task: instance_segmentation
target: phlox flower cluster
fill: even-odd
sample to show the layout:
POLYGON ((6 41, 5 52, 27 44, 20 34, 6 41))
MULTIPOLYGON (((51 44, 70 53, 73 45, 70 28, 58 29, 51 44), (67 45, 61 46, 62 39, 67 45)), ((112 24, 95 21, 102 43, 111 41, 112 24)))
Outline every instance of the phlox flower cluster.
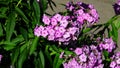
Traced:
POLYGON ((84 23, 86 22, 89 26, 93 24, 98 21, 99 17, 98 13, 97 13, 96 9, 94 9, 93 5, 85 4, 81 2, 79 2, 75 4, 74 4, 71 2, 70 2, 66 4, 66 9, 68 10, 68 14, 67 12, 66 16, 60 14, 56 14, 51 17, 48 16, 44 14, 43 17, 42 22, 43 20, 44 26, 40 25, 41 26, 36 26, 36 28, 34 30, 34 35, 38 36, 38 37, 42 36, 42 37, 46 38, 51 41, 55 41, 69 43, 71 41, 77 40, 78 35, 80 34, 81 28, 82 28, 84 23))
MULTIPOLYGON (((102 64, 102 52, 98 50, 98 47, 94 45, 88 46, 86 45, 81 48, 76 48, 73 52, 77 55, 73 57, 72 55, 68 57, 71 58, 69 61, 65 61, 63 64, 63 67, 66 68, 103 68, 104 64, 102 64)), ((64 58, 65 56, 66 55, 61 56, 64 58)))
MULTIPOLYGON (((66 68, 103 68, 104 67, 103 60, 104 62, 103 49, 109 52, 112 52, 115 47, 115 45, 112 39, 113 38, 107 38, 105 39, 96 45, 94 45, 94 44, 89 46, 87 45, 82 46, 81 48, 79 47, 78 47, 74 50, 72 51, 77 55, 73 56, 73 55, 66 56, 66 54, 62 53, 61 52, 60 58, 66 59, 66 60, 67 61, 63 62, 63 67, 66 68), (69 57, 71 59, 67 60, 69 57), (99 46, 100 45, 102 46, 99 46)), ((119 59, 118 58, 116 64, 112 64, 112 61, 110 67, 111 65, 115 66, 113 68, 116 66, 114 65, 118 66, 117 63, 120 64, 120 53, 118 54, 113 56, 112 59, 114 59, 116 62, 117 55, 119 59)))
POLYGON ((114 9, 114 10, 117 15, 120 14, 120 0, 116 0, 118 1, 113 5, 114 9))
POLYGON ((73 25, 76 25, 74 24, 75 22, 77 26, 81 27, 85 24, 87 25, 85 26, 90 26, 97 22, 98 22, 99 16, 97 11, 94 7, 94 6, 90 4, 86 4, 81 2, 78 2, 74 4, 73 2, 70 2, 66 4, 66 8, 68 11, 68 15, 69 15, 71 20, 74 22, 73 25))
POLYGON ((110 64, 110 68, 120 68, 120 52, 116 52, 111 58, 112 60, 110 64))
POLYGON ((108 38, 107 40, 107 38, 103 40, 104 41, 99 44, 99 48, 102 50, 107 50, 108 52, 112 52, 113 48, 114 50, 116 46, 115 45, 114 40, 113 42, 112 38, 108 38))
POLYGON ((36 26, 36 28, 34 30, 34 34, 39 37, 41 36, 48 39, 48 40, 52 41, 67 42, 71 40, 76 40, 77 38, 77 33, 79 32, 79 28, 72 26, 70 22, 68 20, 68 16, 64 16, 59 14, 55 14, 54 16, 50 17, 44 14, 43 19, 43 23, 44 21, 45 26, 39 25, 41 26, 36 26))

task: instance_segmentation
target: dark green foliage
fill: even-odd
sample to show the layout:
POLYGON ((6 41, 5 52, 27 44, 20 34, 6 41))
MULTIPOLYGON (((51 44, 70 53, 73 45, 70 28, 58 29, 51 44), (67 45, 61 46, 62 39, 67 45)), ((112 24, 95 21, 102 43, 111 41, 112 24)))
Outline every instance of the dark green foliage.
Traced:
MULTIPOLYGON (((42 16, 45 11, 47 8, 48 4, 52 4, 52 3, 56 4, 51 0, 40 0, 40 2, 37 2, 37 0, 4 0, 0 1, 0 54, 2 54, 4 56, 1 62, 0 67, 5 68, 12 66, 12 67, 19 68, 31 68, 29 67, 36 68, 44 68, 45 66, 44 49, 46 48, 42 46, 43 49, 41 51, 41 44, 38 42, 42 39, 38 39, 40 38, 34 36, 34 32, 33 32, 36 25, 39 24, 39 25, 42 24, 42 16), (10 60, 5 60, 5 59, 9 59, 10 60), (9 58, 7 57, 8 55, 9 57, 9 58), (4 54, 5 53, 7 54, 4 54), (32 62, 29 62, 30 61, 32 62)), ((50 52, 46 50, 45 52, 50 52)), ((51 59, 50 59, 51 61, 53 60, 51 59)))

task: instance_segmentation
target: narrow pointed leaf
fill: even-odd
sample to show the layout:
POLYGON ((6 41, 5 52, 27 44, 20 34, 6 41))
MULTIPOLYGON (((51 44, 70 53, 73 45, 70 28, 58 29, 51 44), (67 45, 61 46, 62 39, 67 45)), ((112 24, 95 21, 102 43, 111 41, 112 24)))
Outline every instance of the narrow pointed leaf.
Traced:
POLYGON ((16 44, 20 43, 20 42, 24 41, 24 37, 23 39, 22 35, 19 35, 10 42, 12 42, 16 44))
POLYGON ((22 18, 26 23, 27 25, 29 22, 29 21, 27 17, 26 18, 25 14, 20 8, 16 7, 15 9, 17 14, 21 16, 22 18))
POLYGON ((41 12, 40 14, 40 8, 38 3, 37 0, 34 0, 33 3, 34 12, 35 16, 34 14, 35 22, 33 23, 37 24, 40 24, 40 16, 41 12))
POLYGON ((49 0, 42 0, 41 1, 42 6, 41 4, 43 12, 45 12, 45 11, 47 8, 47 1, 49 2, 49 0))
POLYGON ((91 29, 92 28, 87 28, 83 30, 83 33, 86 33, 90 31, 91 29))
POLYGON ((19 48, 16 48, 13 52, 11 57, 12 61, 12 64, 13 66, 18 59, 19 53, 19 48))
POLYGON ((9 50, 13 49, 16 45, 17 44, 7 41, 4 42, 0 45, 3 45, 3 48, 8 51, 9 50))
POLYGON ((1 23, 0 24, 0 36, 4 35, 3 34, 3 29, 1 23))
POLYGON ((35 37, 30 48, 30 55, 35 51, 39 40, 39 37, 35 37))
POLYGON ((53 68, 60 68, 60 67, 62 63, 62 59, 60 59, 59 54, 56 54, 53 64, 53 68))
POLYGON ((0 18, 7 18, 6 15, 7 14, 0 14, 0 18))
POLYGON ((41 63, 40 64, 42 68, 45 68, 45 60, 42 50, 39 52, 39 58, 41 63))
POLYGON ((111 24, 112 28, 112 32, 111 30, 112 34, 112 36, 115 41, 117 42, 118 40, 118 31, 114 24, 111 24))
POLYGON ((120 18, 118 18, 114 21, 113 22, 113 23, 118 30, 120 27, 120 18))
MULTIPOLYGON (((28 55, 29 50, 28 49, 24 49, 22 53, 20 55, 18 61, 18 67, 16 68, 24 68, 22 67, 24 62, 26 59, 28 55)), ((28 44, 29 44, 29 43, 28 42, 28 44)))
POLYGON ((20 47, 20 53, 22 53, 23 52, 25 48, 27 48, 30 42, 29 40, 28 42, 27 42, 20 47))
POLYGON ((8 17, 6 27, 6 40, 9 41, 10 41, 11 38, 15 27, 16 21, 15 17, 15 13, 13 12, 14 13, 10 13, 10 15, 8 17))
POLYGON ((45 55, 48 60, 51 67, 52 68, 53 64, 53 63, 52 59, 48 50, 49 48, 48 44, 45 49, 45 55))
POLYGON ((20 27, 20 32, 25 40, 28 41, 28 31, 24 28, 20 27))

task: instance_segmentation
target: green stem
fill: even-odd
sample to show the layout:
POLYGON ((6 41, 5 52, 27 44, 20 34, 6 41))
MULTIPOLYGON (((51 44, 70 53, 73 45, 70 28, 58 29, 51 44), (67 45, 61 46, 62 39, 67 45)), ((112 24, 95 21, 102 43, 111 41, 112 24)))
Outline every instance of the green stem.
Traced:
POLYGON ((23 0, 19 0, 19 1, 16 6, 17 8, 18 6, 21 2, 23 0))
POLYGON ((107 26, 108 26, 115 20, 120 17, 120 15, 116 15, 114 16, 106 23, 104 24, 107 26))

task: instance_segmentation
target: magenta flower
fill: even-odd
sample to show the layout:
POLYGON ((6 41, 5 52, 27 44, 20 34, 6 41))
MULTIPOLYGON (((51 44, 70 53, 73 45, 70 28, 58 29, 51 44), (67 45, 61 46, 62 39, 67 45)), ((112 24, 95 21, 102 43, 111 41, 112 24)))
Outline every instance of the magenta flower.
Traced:
POLYGON ((98 15, 97 12, 97 10, 95 9, 91 9, 89 13, 94 17, 96 18, 100 17, 95 15, 98 15))
POLYGON ((42 34, 41 33, 38 29, 37 26, 34 30, 34 35, 38 37, 42 34))
POLYGON ((84 21, 84 17, 82 15, 78 17, 77 16, 77 20, 81 26, 84 22, 82 21, 84 21))
POLYGON ((65 32, 65 35, 64 33, 63 38, 67 39, 68 38, 70 37, 70 33, 69 32, 65 32))
POLYGON ((116 66, 116 62, 114 61, 113 60, 110 64, 110 67, 113 68, 116 66))
MULTIPOLYGON (((103 68, 104 66, 104 64, 102 64, 102 60, 103 62, 102 57, 102 51, 100 51, 96 48, 98 48, 98 46, 92 45, 90 45, 90 47, 86 45, 86 46, 79 48, 74 49, 76 50, 71 49, 75 52, 73 53, 76 53, 76 56, 74 56, 72 55, 67 57, 70 59, 63 62, 63 67, 65 68, 69 68, 73 67, 78 68, 103 68), (89 51, 89 53, 87 52, 85 51, 89 51)), ((61 55, 65 57, 61 57, 67 59, 65 56, 68 56, 64 53, 64 55, 61 55)))
POLYGON ((58 27, 58 31, 61 33, 65 33, 66 31, 67 30, 63 27, 58 27))
POLYGON ((91 9, 94 9, 94 6, 91 4, 90 4, 87 6, 91 9))
POLYGON ((89 16, 88 15, 87 21, 92 23, 93 21, 93 17, 89 16))
POLYGON ((66 20, 61 20, 60 22, 60 26, 64 27, 65 29, 68 25, 68 21, 66 20))
POLYGON ((1 54, 0 57, 0 61, 1 61, 3 56, 1 54))
POLYGON ((86 62, 87 61, 87 57, 84 53, 80 55, 79 58, 81 62, 86 62))
POLYGON ((79 65, 75 59, 74 57, 73 59, 72 59, 67 63, 62 64, 64 65, 64 68, 79 68, 79 65))
POLYGON ((119 57, 116 61, 117 64, 120 64, 120 59, 119 57))
POLYGON ((49 39, 51 41, 55 39, 54 35, 49 35, 48 37, 48 41, 49 39))
POLYGON ((54 35, 55 34, 55 30, 54 29, 50 29, 48 30, 49 34, 50 35, 54 35))
POLYGON ((106 50, 109 52, 112 52, 113 48, 114 50, 116 46, 115 45, 114 40, 113 42, 112 38, 107 38, 109 39, 104 39, 103 42, 100 43, 99 46, 101 50, 105 49, 106 50))
POLYGON ((112 58, 111 56, 111 60, 110 67, 113 68, 119 68, 120 66, 120 52, 115 52, 117 53, 113 54, 112 58))
POLYGON ((60 14, 56 14, 52 17, 54 18, 58 21, 61 21, 62 17, 60 14))
POLYGON ((49 25, 50 24, 50 20, 49 17, 44 14, 43 17, 42 22, 43 20, 44 24, 49 25))
POLYGON ((56 19, 55 18, 51 18, 51 24, 52 26, 56 26, 58 24, 56 19))
MULTIPOLYGON (((48 39, 48 40, 52 41, 65 42, 63 44, 67 45, 68 43, 69 45, 69 41, 75 41, 76 40, 78 35, 79 35, 79 28, 76 27, 72 25, 74 23, 69 20, 70 17, 68 16, 64 16, 59 14, 55 14, 55 15, 49 18, 50 22, 51 23, 44 25, 46 26, 36 26, 36 28, 34 30, 34 34, 39 37, 41 36, 48 39)), ((44 17, 43 21, 44 19, 44 22, 48 23, 46 22, 47 20, 45 19, 48 19, 48 16, 44 15, 43 19, 44 17)))
POLYGON ((82 49, 80 48, 76 48, 74 52, 78 55, 82 54, 82 49))
POLYGON ((47 37, 48 33, 47 30, 43 30, 42 33, 42 35, 40 36, 47 37))
POLYGON ((118 1, 113 5, 114 10, 117 16, 118 15, 120 14, 120 0, 116 0, 118 1))
POLYGON ((60 55, 60 58, 63 58, 64 53, 63 51, 60 55))
POLYGON ((38 3, 40 0, 37 0, 38 3))
POLYGON ((78 2, 74 4, 73 2, 70 2, 66 4, 66 9, 69 11, 68 15, 70 16, 70 20, 74 21, 72 22, 78 21, 78 24, 83 25, 87 23, 87 26, 91 26, 95 23, 98 22, 99 16, 96 10, 93 5, 89 4, 81 3, 83 2, 78 2))
POLYGON ((40 36, 42 35, 42 30, 43 32, 44 28, 43 26, 38 26, 40 27, 36 26, 34 30, 34 34, 39 37, 40 36))
POLYGON ((99 65, 93 68, 104 68, 104 64, 101 64, 99 65))
POLYGON ((83 9, 79 9, 81 10, 78 10, 74 13, 78 16, 79 16, 83 14, 84 13, 83 9))
POLYGON ((96 16, 98 16, 99 17, 97 12, 94 8, 94 6, 92 5, 86 4, 81 2, 77 2, 75 5, 73 2, 70 2, 66 4, 66 8, 68 12, 66 15, 66 16, 59 14, 60 13, 55 14, 52 16, 51 17, 44 14, 43 17, 43 19, 42 20, 45 25, 41 27, 42 26, 37 26, 34 30, 34 35, 39 37, 43 36, 42 37, 46 38, 51 41, 63 42, 63 45, 65 42, 65 44, 67 43, 68 44, 73 41, 77 40, 77 39, 84 24, 87 24, 85 25, 90 26, 95 23, 98 19, 96 16), (92 10, 93 8, 94 10, 92 10))

